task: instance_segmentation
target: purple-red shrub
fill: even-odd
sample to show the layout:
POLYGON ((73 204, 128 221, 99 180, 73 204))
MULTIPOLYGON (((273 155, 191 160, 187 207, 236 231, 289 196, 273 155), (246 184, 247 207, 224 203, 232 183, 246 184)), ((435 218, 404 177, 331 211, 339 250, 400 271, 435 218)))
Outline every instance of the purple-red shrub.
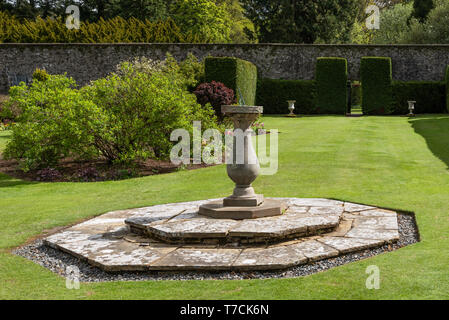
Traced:
POLYGON ((222 119, 221 106, 224 105, 230 105, 235 103, 235 95, 233 90, 225 86, 223 83, 213 81, 209 83, 202 83, 195 89, 194 94, 196 95, 198 103, 204 106, 208 103, 210 103, 219 119, 222 119))

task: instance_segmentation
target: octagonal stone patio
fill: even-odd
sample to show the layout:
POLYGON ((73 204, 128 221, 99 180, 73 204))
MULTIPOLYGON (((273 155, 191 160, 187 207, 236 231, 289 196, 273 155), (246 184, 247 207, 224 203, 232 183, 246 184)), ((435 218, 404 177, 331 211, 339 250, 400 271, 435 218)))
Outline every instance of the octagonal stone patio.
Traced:
POLYGON ((65 251, 107 271, 137 271, 156 270, 185 271, 206 270, 212 271, 231 270, 263 270, 282 269, 379 246, 397 241, 399 237, 398 225, 396 212, 369 206, 334 200, 322 199, 276 198, 285 201, 288 208, 282 216, 243 220, 218 220, 198 215, 198 207, 209 200, 159 205, 143 208, 110 212, 72 227, 44 239, 46 245, 65 251))

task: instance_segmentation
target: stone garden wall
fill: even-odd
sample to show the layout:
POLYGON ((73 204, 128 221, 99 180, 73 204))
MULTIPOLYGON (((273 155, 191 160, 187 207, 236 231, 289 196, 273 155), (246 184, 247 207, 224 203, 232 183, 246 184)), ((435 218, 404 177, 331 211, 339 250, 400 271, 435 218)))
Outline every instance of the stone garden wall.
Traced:
POLYGON ((7 76, 6 72, 29 76, 36 67, 44 68, 50 73, 62 73, 66 72, 81 84, 102 77, 114 69, 115 65, 124 60, 128 60, 135 56, 145 56, 155 59, 164 57, 166 52, 171 52, 177 59, 184 58, 189 51, 201 58, 208 55, 219 56, 233 56, 251 61, 258 66, 260 77, 278 79, 310 79, 314 78, 316 58, 322 56, 333 56, 344 57, 348 59, 348 65, 351 79, 359 79, 360 57, 365 56, 387 56, 392 58, 393 64, 393 79, 398 80, 431 80, 440 81, 444 80, 445 67, 449 64, 449 45, 388 45, 384 46, 366 45, 305 45, 283 44, 0 44, 0 92, 7 92, 7 76))

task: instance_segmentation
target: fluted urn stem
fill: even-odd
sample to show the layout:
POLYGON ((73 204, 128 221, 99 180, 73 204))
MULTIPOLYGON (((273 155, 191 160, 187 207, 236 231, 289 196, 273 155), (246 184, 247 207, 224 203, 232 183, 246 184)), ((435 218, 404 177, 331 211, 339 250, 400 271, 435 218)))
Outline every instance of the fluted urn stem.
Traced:
POLYGON ((235 187, 232 195, 221 200, 215 200, 199 206, 199 214, 218 219, 233 219, 237 220, 252 219, 282 215, 287 206, 283 201, 272 199, 264 199, 263 195, 255 193, 252 184, 259 174, 260 170, 260 166, 252 144, 252 134, 251 125, 263 111, 263 107, 257 106, 230 106, 226 105, 222 107, 222 112, 227 116, 231 117, 234 123, 234 129, 232 149, 232 158, 227 156, 227 174, 235 184, 235 187))
POLYGON ((234 123, 234 130, 232 151, 232 159, 228 159, 227 169, 227 173, 231 180, 236 184, 232 195, 224 199, 224 206, 259 206, 263 201, 263 196, 255 193, 252 184, 260 173, 260 167, 258 159, 252 143, 252 131, 251 126, 262 112, 264 108, 256 106, 223 106, 222 111, 225 115, 231 117, 234 123))

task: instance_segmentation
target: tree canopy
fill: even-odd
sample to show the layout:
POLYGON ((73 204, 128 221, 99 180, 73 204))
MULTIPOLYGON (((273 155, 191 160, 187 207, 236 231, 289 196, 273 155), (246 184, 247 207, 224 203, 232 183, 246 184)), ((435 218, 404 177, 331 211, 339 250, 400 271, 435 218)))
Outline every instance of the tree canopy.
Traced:
POLYGON ((260 42, 308 43, 321 42, 332 42, 336 43, 348 41, 351 28, 359 12, 359 0, 323 0, 319 1, 299 0, 280 0, 276 1, 256 0, 243 0, 242 3, 246 11, 247 16, 252 20, 255 26, 260 42))

